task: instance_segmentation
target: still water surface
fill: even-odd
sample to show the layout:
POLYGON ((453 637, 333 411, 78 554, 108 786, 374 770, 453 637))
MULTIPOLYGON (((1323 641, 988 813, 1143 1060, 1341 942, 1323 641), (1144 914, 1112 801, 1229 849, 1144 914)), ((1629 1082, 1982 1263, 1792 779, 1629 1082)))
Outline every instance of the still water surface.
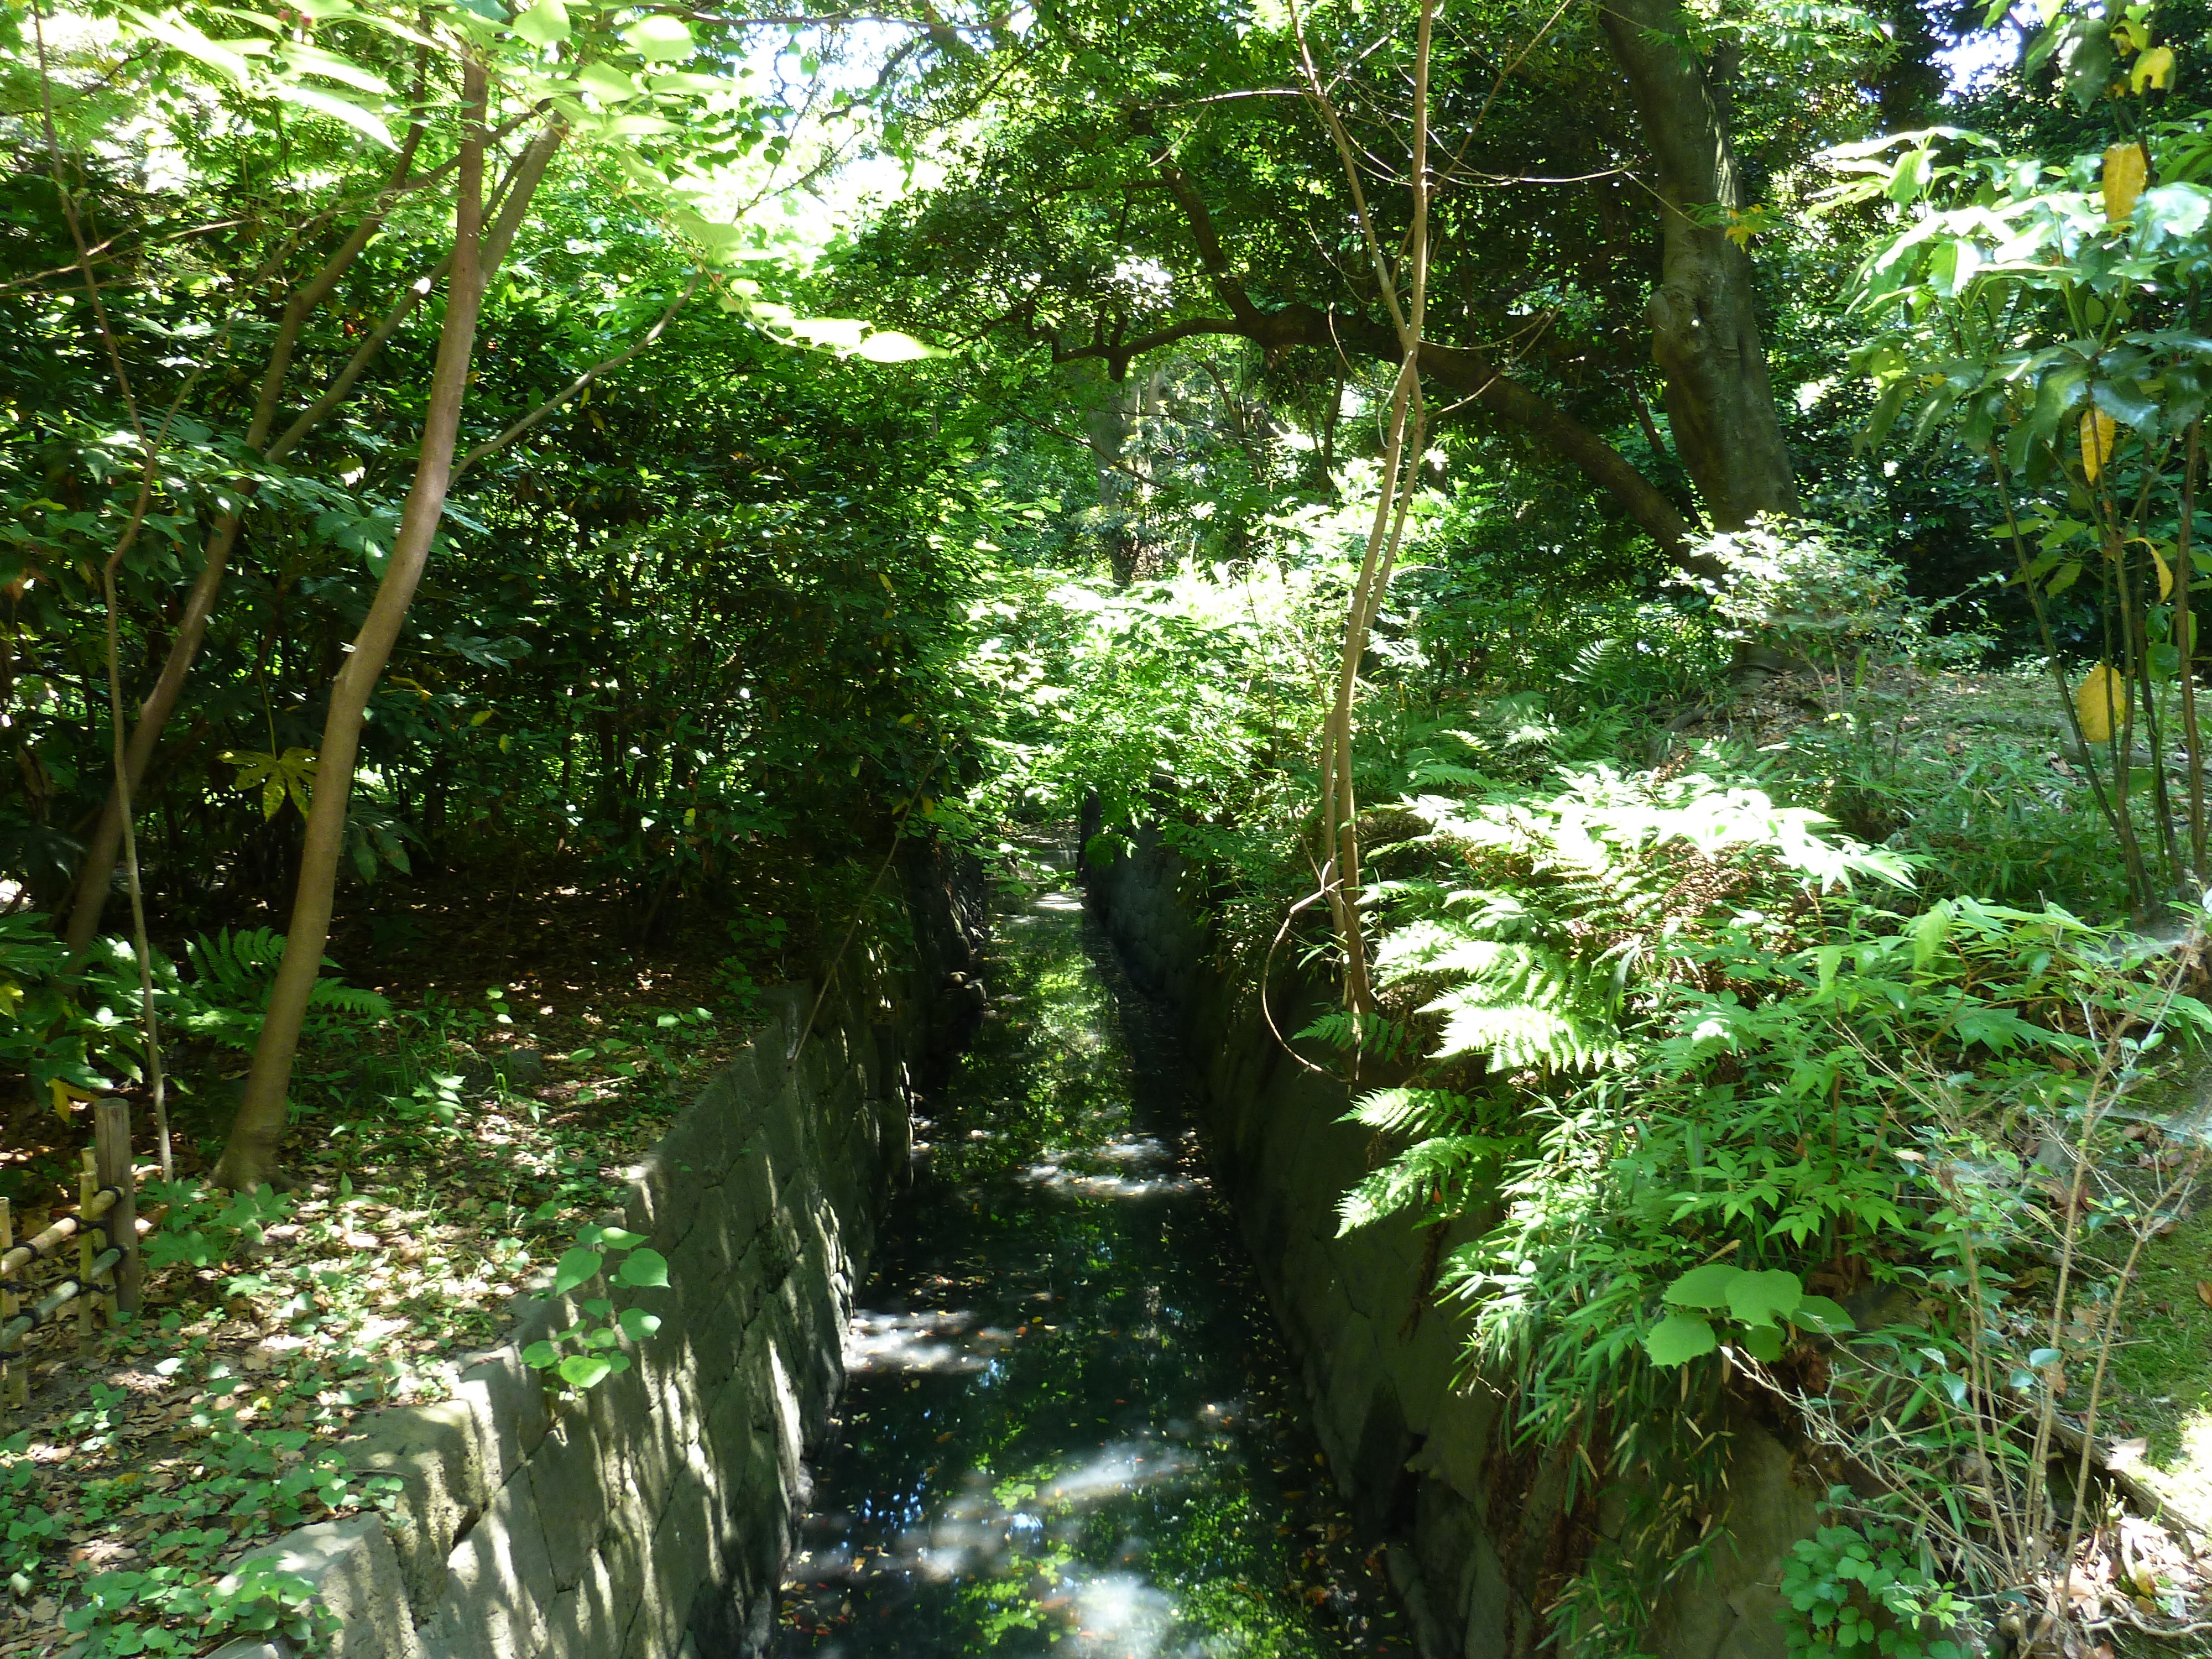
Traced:
POLYGON ((988 971, 994 1014, 917 1129, 915 1182, 885 1218, 877 1266, 847 1339, 848 1384, 781 1597, 778 1653, 873 1659, 993 1654, 1080 1659, 1265 1659, 1413 1651, 1374 1565, 1354 1543, 1297 1411, 1295 1382, 1248 1260, 1206 1181, 1180 1060, 1161 1020, 1121 979, 1103 935, 1085 917, 1065 859, 1031 852, 1023 885, 1003 895, 988 971))

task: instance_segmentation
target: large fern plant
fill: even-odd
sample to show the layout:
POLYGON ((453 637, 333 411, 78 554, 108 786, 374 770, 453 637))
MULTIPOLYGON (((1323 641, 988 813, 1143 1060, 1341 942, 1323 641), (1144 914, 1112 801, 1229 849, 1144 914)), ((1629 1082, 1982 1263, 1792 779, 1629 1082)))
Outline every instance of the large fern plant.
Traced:
POLYGON ((1635 990, 1655 981, 1725 979, 1748 933, 1780 939, 1796 932, 1793 918, 1822 896, 1866 879, 1905 885, 1911 872, 1901 855, 1826 836, 1821 815, 1695 774, 1670 780, 1626 775, 1602 766, 1563 775, 1564 788, 1547 799, 1500 791, 1471 801, 1428 794, 1405 804, 1429 832, 1376 856, 1425 852, 1424 873, 1377 884, 1376 894, 1389 908, 1389 929, 1376 952, 1376 981, 1384 989, 1424 993, 1420 1012, 1443 1022, 1433 1060, 1480 1057, 1492 1071, 1596 1071, 1626 1058, 1625 1022, 1636 1017, 1635 990), (1725 931, 1726 956, 1712 948, 1725 931))
MULTIPOLYGON (((268 927, 221 931, 193 940, 185 949, 194 975, 180 1000, 185 1006, 173 1023, 191 1035, 241 1050, 250 1050, 258 1040, 285 944, 284 936, 268 927)), ((379 993, 349 986, 328 975, 318 978, 310 994, 307 1025, 310 1032, 324 1032, 351 1022, 374 1023, 392 1017, 391 1004, 379 993)), ((334 973, 338 964, 325 957, 322 967, 334 973)))

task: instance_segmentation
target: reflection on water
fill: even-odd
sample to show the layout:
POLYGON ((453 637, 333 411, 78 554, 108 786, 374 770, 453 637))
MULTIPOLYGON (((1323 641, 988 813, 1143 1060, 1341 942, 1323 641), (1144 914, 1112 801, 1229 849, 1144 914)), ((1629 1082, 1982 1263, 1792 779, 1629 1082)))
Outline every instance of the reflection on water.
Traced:
POLYGON ((1373 1566, 1359 1559, 1292 1405, 1292 1382, 1255 1280, 1206 1180, 1171 1049, 1142 1005, 1126 994, 1058 859, 1003 913, 988 979, 994 1013, 917 1136, 916 1183, 885 1220, 879 1268, 847 1336, 849 1381, 781 1599, 778 1652, 852 1658, 993 1654, 1113 1659, 1243 1659, 1413 1652, 1373 1566))

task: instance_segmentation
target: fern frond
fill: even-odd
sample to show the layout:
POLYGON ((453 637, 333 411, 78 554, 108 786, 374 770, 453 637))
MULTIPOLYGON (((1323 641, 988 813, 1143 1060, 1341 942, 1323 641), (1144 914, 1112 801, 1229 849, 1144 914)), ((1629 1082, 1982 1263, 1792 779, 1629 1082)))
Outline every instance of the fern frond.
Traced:
POLYGON ((1491 1176, 1519 1143, 1514 1139, 1480 1134, 1437 1136, 1417 1144, 1359 1182, 1340 1200, 1340 1236, 1408 1211, 1433 1219, 1451 1212, 1437 1206, 1468 1186, 1491 1176))
POLYGON ((1340 1121, 1358 1124, 1395 1135, 1426 1138, 1465 1133, 1491 1127, 1488 1120, 1496 1115, 1490 1103, 1449 1091, 1395 1088, 1373 1091, 1359 1098, 1340 1121))

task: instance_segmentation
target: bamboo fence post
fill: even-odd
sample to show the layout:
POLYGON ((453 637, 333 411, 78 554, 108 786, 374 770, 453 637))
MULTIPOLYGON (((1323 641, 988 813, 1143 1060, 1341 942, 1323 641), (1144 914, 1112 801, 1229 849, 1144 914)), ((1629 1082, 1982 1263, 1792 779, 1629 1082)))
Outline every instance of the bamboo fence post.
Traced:
MULTIPOLYGON (((93 1283, 93 1264, 96 1252, 95 1237, 100 1231, 88 1221, 78 1229, 78 1283, 81 1287, 76 1301, 79 1343, 88 1346, 93 1340, 95 1296, 93 1283)), ((82 1151, 80 1180, 80 1216, 89 1211, 99 1189, 95 1155, 91 1148, 82 1151)))
MULTIPOLYGON (((0 1354, 0 1409, 23 1403, 25 1370, 23 1365, 12 1364, 4 1354, 0 1354)), ((0 1257, 3 1257, 13 1247, 13 1224, 10 1200, 0 1196, 0 1257)), ((0 1287, 0 1326, 13 1318, 17 1311, 17 1297, 14 1291, 0 1287)))
POLYGON ((115 1188, 119 1196, 106 1220, 108 1240, 124 1254, 111 1273, 107 1301, 111 1327, 120 1323, 120 1315, 138 1313, 141 1303, 142 1271, 135 1206, 135 1174, 131 1161, 130 1111, 127 1101, 110 1097, 95 1103, 95 1138, 96 1176, 100 1186, 115 1188))

